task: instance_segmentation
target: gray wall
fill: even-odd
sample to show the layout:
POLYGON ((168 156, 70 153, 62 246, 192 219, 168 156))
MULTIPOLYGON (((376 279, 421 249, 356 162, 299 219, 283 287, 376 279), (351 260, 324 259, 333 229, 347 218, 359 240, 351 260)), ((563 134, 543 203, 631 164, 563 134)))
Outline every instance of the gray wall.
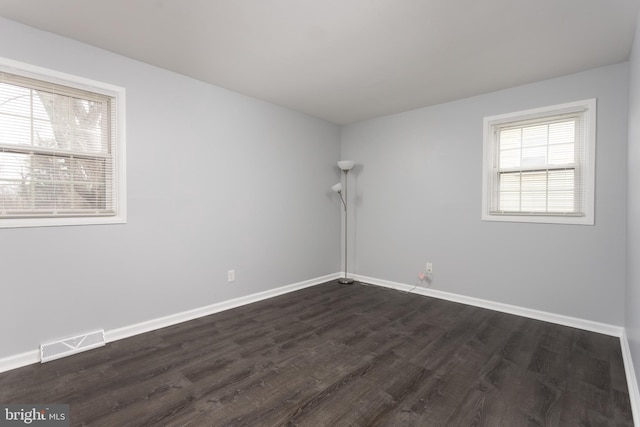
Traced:
POLYGON ((623 63, 568 76, 342 127, 342 157, 354 160, 359 164, 352 176, 354 205, 351 230, 354 236, 351 271, 360 275, 412 285, 428 260, 434 265, 432 288, 459 294, 616 325, 624 324, 627 119, 627 64, 623 63), (597 137, 596 226, 486 222, 481 221, 483 117, 594 97, 598 100, 597 137))
POLYGON ((640 384, 640 30, 637 29, 629 64, 630 85, 629 92, 628 162, 627 203, 627 275, 626 314, 625 325, 638 384, 640 384))
MULTIPOLYGON (((340 179, 334 162, 340 157, 353 159, 359 164, 349 175, 351 222, 350 271, 366 276, 414 285, 427 260, 434 263, 433 288, 455 293, 618 325, 626 324, 635 358, 640 358, 640 319, 636 305, 640 297, 640 268, 633 265, 640 252, 639 194, 640 176, 629 167, 629 262, 625 263, 628 64, 621 64, 347 126, 343 128, 291 111, 41 31, 0 19, 0 56, 123 86, 127 89, 128 225, 0 229, 0 265, 3 296, 0 300, 0 358, 32 350, 42 342, 99 328, 112 329, 332 273, 340 269, 340 208, 329 187, 340 179), (482 117, 593 97, 598 97, 596 226, 588 226, 481 222, 482 117), (236 269, 237 282, 227 285, 226 270, 236 269), (627 270, 627 316, 625 320, 625 266, 627 270)), ((640 122, 637 112, 640 100, 637 43, 631 63, 630 165, 638 166, 640 122)))
POLYGON ((36 349, 40 343, 100 328, 108 330, 333 273, 340 270, 340 209, 329 187, 338 180, 339 130, 335 125, 44 32, 0 18, 0 56, 125 87, 127 92, 128 225, 0 229, 0 263, 2 290, 0 301, 0 358, 36 349), (225 272, 236 269, 236 282, 228 285, 225 272))

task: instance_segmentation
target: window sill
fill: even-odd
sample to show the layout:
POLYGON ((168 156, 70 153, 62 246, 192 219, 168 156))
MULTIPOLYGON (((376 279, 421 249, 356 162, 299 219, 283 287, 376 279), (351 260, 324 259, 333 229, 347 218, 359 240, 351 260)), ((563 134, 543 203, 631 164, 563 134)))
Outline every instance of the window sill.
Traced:
POLYGON ((594 225, 594 219, 589 216, 564 215, 560 216, 545 214, 547 215, 507 214, 497 214, 483 213, 482 221, 509 222, 532 223, 562 224, 571 225, 594 225))
POLYGON ((38 227, 61 226, 101 225, 116 224, 124 224, 128 222, 125 216, 113 216, 101 217, 97 216, 95 217, 75 217, 53 218, 14 218, 0 219, 0 228, 17 228, 38 227))

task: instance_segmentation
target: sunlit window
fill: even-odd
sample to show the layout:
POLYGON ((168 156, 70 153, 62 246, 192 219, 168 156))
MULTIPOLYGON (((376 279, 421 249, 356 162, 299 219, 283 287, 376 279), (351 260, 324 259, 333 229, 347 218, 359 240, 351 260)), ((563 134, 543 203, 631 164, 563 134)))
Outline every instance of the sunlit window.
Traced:
POLYGON ((595 139, 595 100, 580 102, 511 114, 485 118, 484 201, 483 219, 494 220, 576 223, 593 224, 593 194, 595 139))
POLYGON ((63 84, 20 74, 16 72, 0 71, 0 226, 57 225, 124 221, 123 180, 124 141, 118 124, 118 93, 63 84), (42 218, 63 220, 53 221, 15 221, 42 218))

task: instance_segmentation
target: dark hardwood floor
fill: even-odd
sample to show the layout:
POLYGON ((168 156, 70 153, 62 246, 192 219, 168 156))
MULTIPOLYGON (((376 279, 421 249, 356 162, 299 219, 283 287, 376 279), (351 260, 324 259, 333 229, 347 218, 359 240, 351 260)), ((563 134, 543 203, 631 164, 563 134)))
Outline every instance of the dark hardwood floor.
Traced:
POLYGON ((269 426, 273 425, 346 426, 382 425, 387 426, 633 426, 619 339, 571 328, 436 299, 360 284, 346 286, 332 282, 109 344, 102 348, 44 364, 32 365, 0 374, 0 403, 70 403, 71 425, 114 426, 269 426))

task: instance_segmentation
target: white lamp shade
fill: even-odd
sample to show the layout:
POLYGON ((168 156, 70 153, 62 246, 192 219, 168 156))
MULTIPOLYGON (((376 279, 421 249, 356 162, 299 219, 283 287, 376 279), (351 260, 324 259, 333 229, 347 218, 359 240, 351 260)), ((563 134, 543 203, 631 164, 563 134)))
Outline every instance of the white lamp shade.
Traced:
POLYGON ((341 170, 346 171, 352 169, 355 164, 355 162, 350 160, 340 160, 342 161, 338 161, 338 165, 341 170))
POLYGON ((342 187, 341 184, 342 183, 338 183, 331 187, 331 188, 333 191, 338 193, 341 192, 342 187))

